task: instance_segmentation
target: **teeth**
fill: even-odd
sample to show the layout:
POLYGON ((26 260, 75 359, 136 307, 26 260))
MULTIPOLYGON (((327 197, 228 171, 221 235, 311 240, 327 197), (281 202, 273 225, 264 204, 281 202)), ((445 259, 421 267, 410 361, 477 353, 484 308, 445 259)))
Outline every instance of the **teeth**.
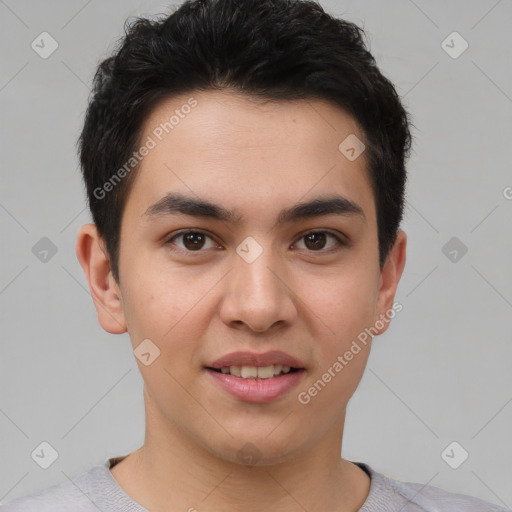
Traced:
POLYGON ((245 366, 237 366, 223 367, 219 370, 224 374, 229 374, 248 379, 269 379, 282 373, 286 374, 290 372, 290 366, 282 365, 270 365, 265 367, 245 366))
POLYGON ((256 367, 246 366, 242 366, 241 369, 241 377, 244 378, 256 378, 258 375, 258 368, 256 367))
POLYGON ((229 366, 229 370, 231 374, 232 375, 237 376, 241 376, 241 367, 237 366, 231 366, 230 368, 229 366))
POLYGON ((270 366, 262 367, 258 367, 257 370, 257 374, 258 378, 262 379, 266 379, 270 378, 274 376, 274 367, 275 366, 271 365, 270 366))

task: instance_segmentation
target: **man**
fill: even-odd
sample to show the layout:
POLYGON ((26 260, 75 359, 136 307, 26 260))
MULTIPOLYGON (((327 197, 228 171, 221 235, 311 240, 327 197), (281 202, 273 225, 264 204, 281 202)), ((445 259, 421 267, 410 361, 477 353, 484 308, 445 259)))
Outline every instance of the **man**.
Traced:
POLYGON ((373 337, 384 332, 399 306, 393 300, 406 260, 406 234, 399 228, 403 211, 406 159, 411 145, 408 117, 392 85, 380 72, 362 40, 362 30, 350 23, 332 18, 313 2, 274 0, 207 0, 186 2, 171 16, 155 21, 140 19, 130 27, 117 53, 100 64, 80 141, 80 159, 94 223, 81 227, 75 250, 88 280, 101 327, 112 334, 129 333, 144 383, 146 438, 140 449, 122 457, 114 457, 67 482, 6 505, 6 512, 27 511, 243 511, 374 512, 386 510, 421 511, 499 511, 501 507, 427 486, 395 481, 373 470, 369 465, 340 457, 346 408, 364 372, 373 337))

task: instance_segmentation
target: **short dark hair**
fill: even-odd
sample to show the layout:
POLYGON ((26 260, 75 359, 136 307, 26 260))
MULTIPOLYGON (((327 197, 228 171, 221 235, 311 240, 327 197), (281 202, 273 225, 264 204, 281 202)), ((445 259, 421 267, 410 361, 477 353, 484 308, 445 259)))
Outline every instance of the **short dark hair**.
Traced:
POLYGON ((321 99, 334 103, 351 114, 364 132, 370 179, 376 207, 378 228, 379 262, 381 269, 395 240, 403 214, 406 177, 405 162, 409 155, 411 143, 408 116, 393 85, 379 70, 363 39, 364 31, 353 23, 331 16, 317 3, 307 0, 187 0, 171 14, 159 19, 136 18, 132 22, 125 20, 124 34, 112 55, 101 62, 96 71, 82 132, 78 141, 80 162, 93 220, 106 245, 114 279, 119 282, 119 253, 121 221, 126 200, 138 165, 113 184, 112 177, 140 146, 144 121, 161 100, 186 92, 230 89, 253 97, 270 100, 321 99), (108 196, 104 186, 110 181, 108 196))

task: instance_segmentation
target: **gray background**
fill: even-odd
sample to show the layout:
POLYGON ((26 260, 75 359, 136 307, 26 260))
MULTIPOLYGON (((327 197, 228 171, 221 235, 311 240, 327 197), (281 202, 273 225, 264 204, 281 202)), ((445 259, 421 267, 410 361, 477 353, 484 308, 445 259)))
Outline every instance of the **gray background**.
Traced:
MULTIPOLYGON (((363 461, 391 477, 434 485, 512 507, 512 314, 512 188, 511 158, 512 132, 512 4, 511 0, 391 1, 331 1, 320 2, 329 12, 360 24, 368 33, 370 47, 383 71, 395 84, 413 118, 415 142, 409 168, 408 203, 403 227, 408 234, 408 261, 395 299, 404 305, 385 334, 375 339, 367 371, 348 409, 343 455, 350 460, 363 461), (470 454, 468 460, 453 470, 440 455, 455 440, 470 454), (441 44, 455 30, 470 44, 458 58, 450 57, 441 44), (454 236, 458 245, 442 248, 454 236)), ((144 433, 142 383, 127 334, 115 337, 101 330, 83 272, 74 254, 77 229, 89 220, 75 148, 95 67, 113 48, 127 17, 165 12, 170 3, 155 1, 0 1, 0 47, 1 169, 0 212, 1 234, 0 311, 2 335, 0 349, 0 501, 4 502, 72 477, 109 456, 122 455, 142 445, 144 433), (45 440, 57 450, 59 457, 46 471, 34 462, 30 454, 45 440), (46 30, 60 45, 48 59, 41 58, 30 46, 46 30), (50 239, 58 251, 44 262, 31 250, 43 236, 50 239)), ((459 52, 461 41, 451 39, 445 42, 459 52)), ((460 455, 459 448, 450 454, 455 461, 460 455)))

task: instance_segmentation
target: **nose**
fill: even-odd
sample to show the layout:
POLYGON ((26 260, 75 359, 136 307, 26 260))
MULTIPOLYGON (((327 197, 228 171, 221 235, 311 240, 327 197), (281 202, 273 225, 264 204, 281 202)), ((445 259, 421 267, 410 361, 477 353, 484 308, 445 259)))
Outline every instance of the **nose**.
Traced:
POLYGON ((261 333, 293 323, 297 316, 297 297, 293 291, 292 279, 283 266, 271 253, 270 249, 265 249, 261 255, 254 261, 250 263, 235 254, 232 270, 226 275, 225 291, 220 308, 220 315, 223 322, 230 327, 241 328, 245 326, 252 331, 261 333))

